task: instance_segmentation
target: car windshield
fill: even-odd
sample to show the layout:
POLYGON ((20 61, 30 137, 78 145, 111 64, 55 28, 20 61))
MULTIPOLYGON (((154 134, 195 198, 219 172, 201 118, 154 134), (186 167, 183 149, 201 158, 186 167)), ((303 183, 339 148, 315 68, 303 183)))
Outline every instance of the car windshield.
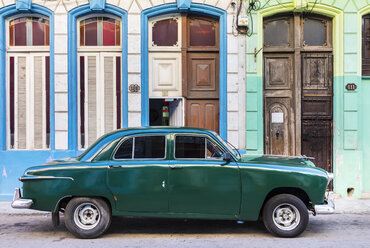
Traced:
MULTIPOLYGON (((111 143, 112 139, 105 139, 109 136, 107 135, 103 135, 98 139, 91 145, 81 154, 79 156, 78 155, 76 159, 80 161, 83 160, 85 161, 92 158, 95 155, 103 149, 109 144, 111 143), (88 155, 90 156, 86 157, 84 157, 88 155)), ((122 137, 117 137, 120 138, 122 137)))
POLYGON ((227 142, 215 132, 212 132, 213 136, 214 134, 218 140, 221 141, 222 144, 231 152, 233 156, 239 159, 241 159, 241 155, 240 154, 237 150, 231 143, 227 142))

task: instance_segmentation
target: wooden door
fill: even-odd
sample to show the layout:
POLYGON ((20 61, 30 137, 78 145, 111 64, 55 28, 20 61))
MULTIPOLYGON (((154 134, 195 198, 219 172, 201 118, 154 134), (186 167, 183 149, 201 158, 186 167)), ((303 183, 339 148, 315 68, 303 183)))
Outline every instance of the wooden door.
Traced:
POLYGON ((219 60, 218 21, 214 19, 197 16, 186 16, 186 28, 184 28, 183 36, 185 39, 183 43, 187 45, 183 52, 183 56, 187 56, 183 67, 183 72, 187 75, 183 75, 183 91, 186 98, 185 121, 186 126, 205 128, 219 132, 219 60))
POLYGON ((303 55, 302 56, 302 100, 301 104, 302 108, 302 154, 315 158, 315 165, 328 171, 332 171, 332 119, 333 121, 332 104, 333 91, 332 88, 332 55, 329 53, 308 53, 303 55))
POLYGON ((306 155, 315 158, 314 163, 325 170, 332 171, 332 102, 333 94, 332 55, 331 20, 326 17, 314 15, 306 16, 297 13, 291 15, 270 17, 264 20, 264 129, 265 141, 264 145, 265 153, 283 155, 306 155))
POLYGON ((264 105, 265 149, 265 153, 269 154, 286 155, 292 155, 294 152, 294 113, 292 101, 293 91, 293 54, 289 53, 281 54, 274 54, 264 53, 264 105))

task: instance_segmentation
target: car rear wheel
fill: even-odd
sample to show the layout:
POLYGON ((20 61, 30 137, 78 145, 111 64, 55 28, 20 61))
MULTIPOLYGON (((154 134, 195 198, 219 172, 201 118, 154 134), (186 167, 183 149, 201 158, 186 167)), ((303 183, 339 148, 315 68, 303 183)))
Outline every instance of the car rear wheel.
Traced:
POLYGON ((308 211, 305 205, 302 200, 295 196, 287 194, 281 194, 273 197, 267 201, 263 210, 263 221, 265 226, 269 232, 277 236, 282 237, 293 237, 297 236, 303 232, 306 228, 308 223, 309 217, 308 211))
POLYGON ((96 238, 103 234, 107 230, 110 225, 111 221, 111 211, 109 206, 104 200, 95 198, 79 197, 81 198, 73 198, 67 205, 65 211, 65 224, 68 230, 75 236, 79 238, 96 238))

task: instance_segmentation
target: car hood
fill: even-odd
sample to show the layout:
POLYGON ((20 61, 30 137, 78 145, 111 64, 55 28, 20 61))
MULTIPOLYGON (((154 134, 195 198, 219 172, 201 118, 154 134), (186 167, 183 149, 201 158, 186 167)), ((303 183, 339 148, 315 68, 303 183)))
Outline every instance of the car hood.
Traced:
POLYGON ((241 158, 241 162, 257 164, 261 164, 278 165, 282 166, 305 167, 315 167, 314 163, 307 158, 306 158, 302 156, 289 156, 267 155, 249 156, 247 155, 241 158))

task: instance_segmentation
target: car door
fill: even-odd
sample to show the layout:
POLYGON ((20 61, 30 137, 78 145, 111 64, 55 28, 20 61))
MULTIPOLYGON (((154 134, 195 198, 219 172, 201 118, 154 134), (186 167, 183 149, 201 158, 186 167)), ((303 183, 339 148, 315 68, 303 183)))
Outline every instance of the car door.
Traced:
POLYGON ((227 215, 233 216, 239 215, 241 190, 239 169, 237 163, 232 161, 228 162, 224 161, 222 156, 225 151, 220 144, 210 137, 200 135, 190 135, 178 134, 173 136, 171 140, 173 144, 173 158, 170 163, 169 178, 169 211, 173 213, 193 213, 204 214, 227 215))
POLYGON ((166 134, 150 134, 136 136, 126 137, 117 145, 117 149, 113 153, 112 159, 110 162, 107 175, 107 185, 113 194, 116 201, 116 207, 118 211, 145 212, 168 212, 168 199, 167 182, 169 166, 169 161, 167 158, 167 143, 166 134))

